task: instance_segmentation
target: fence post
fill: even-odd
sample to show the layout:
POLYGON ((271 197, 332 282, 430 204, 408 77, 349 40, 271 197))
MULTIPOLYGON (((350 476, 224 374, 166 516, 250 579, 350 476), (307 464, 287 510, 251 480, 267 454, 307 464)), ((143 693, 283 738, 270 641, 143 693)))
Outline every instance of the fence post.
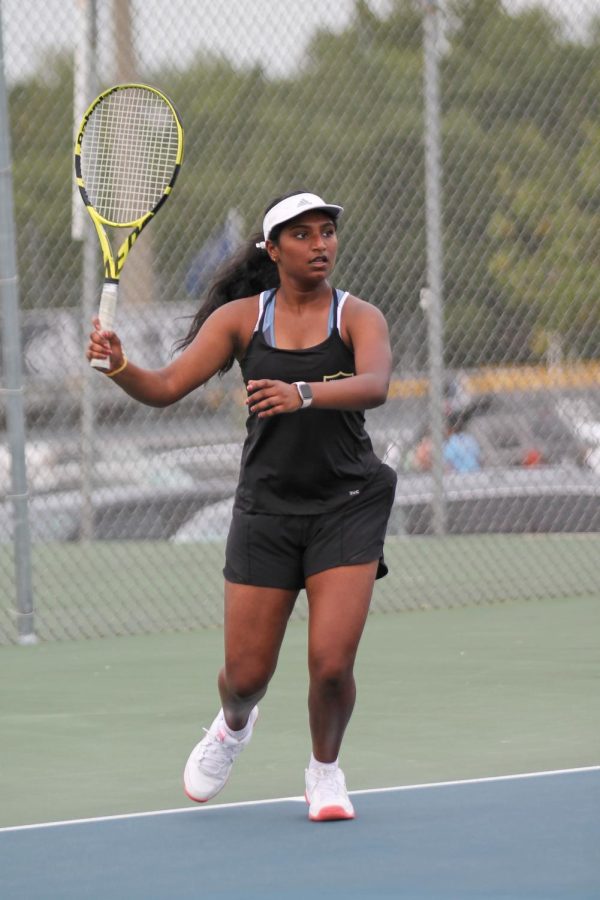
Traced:
POLYGON ((427 318, 429 378, 429 417, 432 446, 432 467, 434 486, 432 506, 434 535, 443 535, 446 531, 446 509, 443 479, 444 399, 443 322, 443 259, 441 209, 441 143, 439 75, 439 5, 437 0, 423 0, 424 112, 426 239, 427 265, 427 286, 420 298, 427 318))
POLYGON ((19 643, 25 645, 36 643, 34 623, 27 479, 25 456, 25 421, 23 395, 22 354, 19 315, 17 270, 8 104, 4 73, 2 18, 0 9, 0 297, 2 313, 2 345, 5 386, 1 393, 6 396, 7 431, 11 461, 11 492, 9 496, 13 506, 17 628, 19 643))
MULTIPOLYGON (((80 443, 81 473, 81 525, 79 537, 83 542, 94 538, 94 516, 92 500, 95 423, 94 393, 96 374, 90 371, 89 365, 83 354, 83 348, 87 342, 93 315, 97 309, 99 286, 97 273, 99 268, 98 243, 94 227, 86 211, 73 177, 72 238, 82 242, 81 305, 81 372, 81 420, 80 443)), ((84 112, 97 93, 97 0, 78 0, 79 28, 74 60, 74 133, 76 138, 84 112)))

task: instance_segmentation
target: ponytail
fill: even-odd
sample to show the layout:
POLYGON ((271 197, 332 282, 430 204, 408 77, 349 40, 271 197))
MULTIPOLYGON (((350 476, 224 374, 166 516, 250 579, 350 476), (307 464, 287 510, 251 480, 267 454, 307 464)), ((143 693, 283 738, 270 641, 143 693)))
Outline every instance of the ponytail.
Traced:
MULTIPOLYGON (((265 290, 279 287, 279 273, 276 265, 265 251, 255 245, 264 239, 262 233, 257 233, 249 238, 232 257, 218 269, 199 309, 193 319, 187 334, 175 344, 175 350, 183 350, 192 342, 203 324, 216 309, 228 302, 257 294, 265 290)), ((218 374, 223 374, 231 369, 235 357, 231 357, 218 374)))
MULTIPOLYGON (((277 266, 261 246, 265 236, 260 232, 250 237, 230 259, 223 263, 216 273, 200 308, 193 318, 188 333, 174 345, 175 351, 185 349, 194 339, 203 324, 216 309, 228 302, 257 294, 263 291, 279 287, 280 280, 277 266)), ((288 197, 307 192, 301 189, 273 199, 265 211, 265 215, 275 205, 288 197)), ((276 244, 284 224, 280 224, 271 229, 269 239, 276 244)), ((230 370, 234 362, 233 355, 218 372, 222 375, 230 370)))

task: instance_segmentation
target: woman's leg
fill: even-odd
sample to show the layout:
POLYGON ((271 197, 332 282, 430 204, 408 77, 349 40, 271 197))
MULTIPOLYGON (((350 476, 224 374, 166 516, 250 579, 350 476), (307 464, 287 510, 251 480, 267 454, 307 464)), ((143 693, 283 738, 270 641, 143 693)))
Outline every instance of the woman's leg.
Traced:
POLYGON ((305 580, 309 607, 309 717, 314 757, 321 763, 331 763, 337 759, 345 730, 354 708, 356 692, 353 670, 358 647, 369 609, 378 562, 338 567, 315 574, 305 580))
POLYGON ((218 684, 226 723, 234 732, 243 729, 254 706, 264 696, 269 682, 275 670, 287 623, 299 591, 243 585, 225 581, 225 663, 219 674, 218 684))
POLYGON ((193 748, 184 771, 184 788, 189 797, 198 802, 205 802, 213 797, 224 787, 236 758, 250 740, 257 713, 251 714, 257 702, 264 694, 275 669, 286 626, 298 591, 254 587, 226 582, 225 593, 225 664, 219 675, 219 689, 222 701, 222 707, 203 739, 193 748))

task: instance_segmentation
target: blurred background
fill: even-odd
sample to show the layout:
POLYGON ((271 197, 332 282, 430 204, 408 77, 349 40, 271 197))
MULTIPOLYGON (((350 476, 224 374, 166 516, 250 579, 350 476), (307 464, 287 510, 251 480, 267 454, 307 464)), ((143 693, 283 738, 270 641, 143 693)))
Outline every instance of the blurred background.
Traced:
POLYGON ((389 403, 366 417, 375 449, 400 475, 387 548, 393 572, 377 586, 374 609, 396 610, 596 593, 600 505, 600 0, 281 0, 180 1, 176 0, 0 0, 6 108, 0 125, 10 158, 2 180, 2 379, 0 393, 0 643, 180 630, 221 624, 222 559, 244 432, 243 386, 237 368, 166 411, 138 405, 88 366, 82 354, 99 297, 101 265, 96 236, 73 184, 73 140, 82 114, 98 92, 116 82, 139 80, 168 92, 182 116, 186 138, 185 161, 171 200, 141 237, 124 270, 117 328, 131 359, 152 367, 167 362, 220 262, 261 223, 265 205, 280 193, 304 187, 344 206, 335 284, 375 304, 387 316, 395 356, 389 403))

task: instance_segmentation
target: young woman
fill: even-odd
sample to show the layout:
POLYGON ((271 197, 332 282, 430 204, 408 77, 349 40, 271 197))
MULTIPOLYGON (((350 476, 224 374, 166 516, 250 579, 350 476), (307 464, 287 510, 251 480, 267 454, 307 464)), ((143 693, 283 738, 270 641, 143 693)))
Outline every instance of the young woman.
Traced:
POLYGON ((364 428, 364 410, 385 403, 391 369, 390 341, 384 316, 368 303, 329 285, 338 247, 337 220, 343 209, 303 190, 277 199, 265 211, 262 234, 255 235, 218 276, 180 346, 183 352, 161 370, 142 369, 126 359, 117 333, 101 331, 97 319, 87 351, 88 358, 110 358, 109 377, 135 399, 158 408, 175 402, 238 360, 247 390, 247 431, 225 560, 225 663, 217 679, 222 707, 203 739, 193 749, 184 770, 184 790, 193 801, 205 802, 222 790, 237 755, 249 743, 261 700, 273 675, 289 617, 301 588, 306 590, 309 614, 309 719, 313 750, 305 776, 310 820, 346 819, 355 817, 337 755, 355 703, 354 661, 368 612, 375 579, 387 574, 382 547, 395 489, 396 474, 376 457, 364 428))

